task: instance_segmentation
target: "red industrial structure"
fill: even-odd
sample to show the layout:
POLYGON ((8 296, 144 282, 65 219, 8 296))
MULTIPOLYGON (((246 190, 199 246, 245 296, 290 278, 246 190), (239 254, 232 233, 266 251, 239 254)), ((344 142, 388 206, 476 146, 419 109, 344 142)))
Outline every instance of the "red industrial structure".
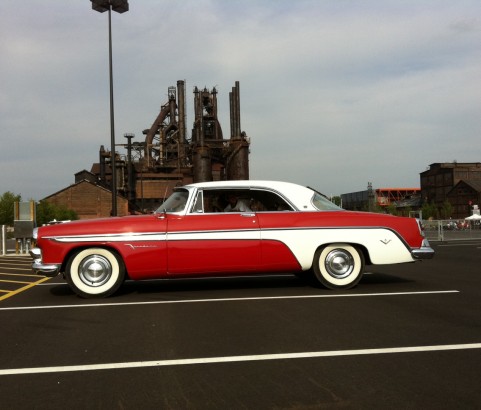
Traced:
POLYGON ((420 188, 379 188, 375 190, 376 204, 382 207, 390 206, 401 201, 415 197, 419 197, 421 192, 420 188))
POLYGON ((419 208, 421 204, 421 188, 381 188, 373 189, 370 182, 367 190, 349 193, 341 195, 342 205, 345 209, 352 210, 374 210, 374 206, 385 208, 393 205, 397 208, 409 207, 414 208, 419 208))

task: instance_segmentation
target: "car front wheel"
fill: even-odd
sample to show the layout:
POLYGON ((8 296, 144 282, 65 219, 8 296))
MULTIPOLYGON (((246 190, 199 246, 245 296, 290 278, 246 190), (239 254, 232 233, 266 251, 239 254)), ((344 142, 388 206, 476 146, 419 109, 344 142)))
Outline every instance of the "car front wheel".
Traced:
POLYGON ((125 268, 121 259, 114 253, 106 249, 100 248, 89 248, 78 252, 71 257, 66 268, 66 279, 71 288, 80 296, 85 298, 104 297, 112 295, 120 287, 124 280, 125 276, 125 268))
POLYGON ((364 264, 364 258, 361 252, 351 245, 345 244, 332 244, 322 248, 318 249, 314 255, 313 268, 314 274, 317 280, 324 286, 330 289, 348 289, 357 285, 362 276, 364 264))

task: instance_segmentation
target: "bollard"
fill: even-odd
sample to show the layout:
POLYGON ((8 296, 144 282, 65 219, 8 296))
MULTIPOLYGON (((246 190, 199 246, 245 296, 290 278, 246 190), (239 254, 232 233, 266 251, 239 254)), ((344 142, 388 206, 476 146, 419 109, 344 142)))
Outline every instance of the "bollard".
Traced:
POLYGON ((2 246, 1 247, 2 251, 2 255, 6 255, 6 225, 1 225, 1 242, 2 246))

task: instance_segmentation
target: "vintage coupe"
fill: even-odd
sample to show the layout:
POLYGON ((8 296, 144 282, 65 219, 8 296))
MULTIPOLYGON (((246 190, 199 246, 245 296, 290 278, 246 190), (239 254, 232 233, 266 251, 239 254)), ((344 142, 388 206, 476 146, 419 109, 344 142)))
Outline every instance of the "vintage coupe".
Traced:
POLYGON ((346 211, 336 206, 320 193, 310 188, 286 182, 248 180, 196 183, 176 188, 171 196, 153 214, 78 221, 39 227, 35 233, 36 247, 31 250, 33 271, 38 274, 53 277, 62 273, 73 291, 85 298, 107 296, 117 291, 125 279, 137 280, 169 278, 263 274, 286 272, 312 278, 325 287, 332 289, 346 289, 354 287, 360 281, 365 265, 405 263, 433 257, 434 252, 423 235, 418 219, 371 213, 346 211))

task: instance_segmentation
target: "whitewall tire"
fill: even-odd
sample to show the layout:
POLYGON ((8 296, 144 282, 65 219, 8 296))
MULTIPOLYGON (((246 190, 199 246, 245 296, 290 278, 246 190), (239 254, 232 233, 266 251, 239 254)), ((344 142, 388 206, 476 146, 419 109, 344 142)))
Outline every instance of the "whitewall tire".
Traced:
POLYGON ((348 289, 357 285, 362 276, 364 265, 364 258, 362 252, 351 245, 347 244, 331 244, 317 250, 314 256, 313 265, 314 274, 317 280, 324 286, 330 289, 348 289))
POLYGON ((78 252, 71 257, 66 268, 66 279, 71 288, 80 296, 86 298, 111 296, 121 286, 125 278, 125 268, 121 258, 111 251, 101 248, 89 248, 78 252))

